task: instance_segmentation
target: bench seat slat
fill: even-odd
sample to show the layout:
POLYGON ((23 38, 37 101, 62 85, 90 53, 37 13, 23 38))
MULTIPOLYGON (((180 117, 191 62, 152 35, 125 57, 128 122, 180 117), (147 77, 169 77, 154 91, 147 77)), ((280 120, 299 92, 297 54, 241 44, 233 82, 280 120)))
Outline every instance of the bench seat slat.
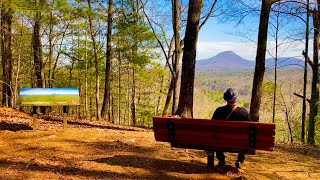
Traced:
MULTIPOLYGON (((214 137, 218 134, 227 134, 239 136, 246 135, 248 136, 248 129, 240 131, 224 130, 208 131, 199 131, 187 129, 177 129, 176 127, 176 133, 183 134, 191 134, 199 136, 207 136, 214 137)), ((256 136, 269 136, 271 137, 275 135, 275 132, 273 131, 267 132, 263 131, 259 131, 257 130, 256 136)), ((154 131, 157 135, 157 133, 164 134, 168 134, 168 129, 154 129, 154 131)))
MULTIPOLYGON (((212 144, 212 146, 219 147, 237 147, 246 148, 248 147, 248 143, 244 141, 242 141, 230 139, 227 141, 223 139, 208 139, 210 138, 202 139, 200 140, 196 138, 192 139, 192 138, 187 139, 184 137, 176 137, 177 140, 174 142, 178 143, 182 143, 197 144, 204 144, 202 145, 208 144, 212 144)), ((256 144, 256 148, 254 149, 269 149, 273 142, 267 142, 269 143, 263 142, 257 142, 256 144)))
MULTIPOLYGON (((206 138, 217 139, 230 140, 228 139, 236 140, 240 140, 244 141, 248 140, 249 136, 248 134, 236 134, 220 133, 216 133, 212 132, 210 133, 208 132, 204 134, 202 134, 198 132, 193 132, 180 130, 175 133, 182 137, 188 138, 192 137, 199 138, 206 138)), ((263 142, 270 142, 274 141, 274 137, 265 135, 257 135, 256 137, 256 141, 263 142)), ((165 139, 169 139, 168 134, 165 130, 164 132, 158 133, 156 133, 156 137, 155 135, 156 140, 160 138, 165 139)))
MULTIPOLYGON (((251 123, 246 123, 246 126, 243 126, 243 124, 239 124, 242 126, 237 126, 239 122, 234 122, 236 123, 231 126, 229 125, 233 123, 228 122, 229 126, 220 126, 219 122, 210 121, 213 122, 207 125, 189 124, 182 124, 177 121, 173 121, 175 122, 175 129, 180 129, 204 132, 208 131, 209 132, 234 132, 239 134, 242 133, 248 133, 248 129, 251 123)), ((254 123, 255 126, 258 133, 269 134, 275 135, 275 127, 273 128, 265 128, 263 124, 258 125, 254 123)), ((159 123, 155 123, 153 128, 156 129, 167 129, 168 127, 167 121, 166 121, 159 123)), ((225 124, 227 123, 225 122, 219 121, 221 122, 225 124)))
MULTIPOLYGON (((248 128, 248 126, 249 126, 247 122, 239 121, 226 121, 216 120, 196 119, 179 118, 165 117, 153 117, 154 127, 159 127, 164 126, 162 127, 166 128, 167 124, 166 124, 168 120, 174 120, 176 125, 178 126, 181 124, 194 126, 196 124, 197 126, 206 127, 210 126, 219 127, 225 127, 248 128)), ((262 129, 275 129, 275 124, 271 123, 251 122, 250 123, 250 124, 254 124, 257 128, 262 127, 264 128, 262 129)))
MULTIPOLYGON (((228 132, 236 134, 248 134, 249 127, 244 129, 236 128, 225 128, 223 127, 219 128, 215 127, 209 128, 191 127, 191 126, 186 128, 178 126, 174 126, 176 130, 180 130, 196 132, 200 132, 205 134, 208 133, 212 132, 221 133, 228 132)), ((257 135, 266 135, 271 136, 275 135, 275 131, 273 130, 263 130, 260 128, 258 128, 256 129, 257 135)), ((156 133, 158 133, 158 131, 166 131, 169 129, 167 128, 161 128, 155 127, 153 128, 156 133)))
MULTIPOLYGON (((206 145, 209 147, 218 147, 233 148, 231 147, 237 148, 241 148, 245 149, 248 148, 248 142, 246 141, 240 141, 236 139, 220 139, 204 138, 190 137, 192 136, 186 137, 188 136, 176 136, 174 143, 173 141, 174 144, 203 145, 205 146, 206 145)), ((265 150, 270 151, 273 149, 274 145, 274 141, 264 142, 257 141, 256 143, 256 147, 253 149, 260 150, 265 150)), ((163 142, 168 142, 164 140, 163 142)))
POLYGON ((177 118, 167 117, 153 117, 154 133, 156 141, 167 142, 171 142, 171 147, 176 147, 194 149, 213 150, 217 150, 233 152, 246 152, 255 153, 255 150, 259 150, 272 151, 274 147, 275 124, 271 123, 250 122, 236 121, 221 121, 198 119, 177 118), (251 125, 255 125, 255 135, 251 136, 255 138, 254 145, 249 147, 249 130, 251 125), (172 126, 170 126, 170 131, 168 124, 169 120, 172 121, 172 126))

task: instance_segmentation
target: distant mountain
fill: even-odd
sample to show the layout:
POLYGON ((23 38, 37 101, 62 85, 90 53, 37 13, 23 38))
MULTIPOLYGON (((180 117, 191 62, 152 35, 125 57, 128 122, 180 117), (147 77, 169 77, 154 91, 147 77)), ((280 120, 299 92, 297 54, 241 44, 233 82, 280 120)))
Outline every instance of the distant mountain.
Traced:
MULTIPOLYGON (((282 58, 278 58, 277 63, 277 67, 280 68, 295 68, 304 67, 305 61, 302 60, 297 58, 291 57, 284 57, 282 58)), ((266 68, 274 68, 275 66, 275 60, 272 58, 268 58, 270 59, 266 59, 266 68)))
MULTIPOLYGON (((251 61, 244 59, 235 53, 231 51, 226 51, 220 53, 213 57, 206 59, 202 60, 198 60, 196 63, 196 71, 202 71, 221 70, 253 70, 255 67, 255 61, 251 61)), ((283 57, 278 59, 278 67, 283 68, 299 68, 299 66, 304 66, 304 61, 301 60, 296 58, 283 57)), ((275 65, 274 59, 270 58, 266 60, 266 68, 274 68, 274 63, 275 65)))
POLYGON ((196 70, 199 71, 218 70, 243 70, 254 69, 255 62, 247 60, 244 59, 235 53, 231 51, 227 51, 219 53, 215 56, 208 59, 202 60, 198 60, 196 63, 196 70))

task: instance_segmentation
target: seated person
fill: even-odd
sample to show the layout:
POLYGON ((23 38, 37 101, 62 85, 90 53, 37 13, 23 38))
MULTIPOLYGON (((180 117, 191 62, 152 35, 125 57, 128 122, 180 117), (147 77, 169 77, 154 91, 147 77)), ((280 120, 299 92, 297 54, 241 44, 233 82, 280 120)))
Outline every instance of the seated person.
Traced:
MULTIPOLYGON (((239 107, 238 108, 236 103, 238 100, 238 91, 233 88, 228 88, 225 93, 223 97, 227 104, 224 106, 217 108, 213 114, 212 119, 215 120, 222 120, 243 121, 250 121, 250 117, 248 112, 245 108, 239 107)), ((216 152, 216 156, 219 161, 218 165, 221 166, 225 165, 225 157, 224 152, 218 152, 220 151, 216 152)), ((240 168, 241 163, 243 163, 245 159, 245 154, 243 153, 238 153, 238 158, 235 164, 236 168, 240 168)))

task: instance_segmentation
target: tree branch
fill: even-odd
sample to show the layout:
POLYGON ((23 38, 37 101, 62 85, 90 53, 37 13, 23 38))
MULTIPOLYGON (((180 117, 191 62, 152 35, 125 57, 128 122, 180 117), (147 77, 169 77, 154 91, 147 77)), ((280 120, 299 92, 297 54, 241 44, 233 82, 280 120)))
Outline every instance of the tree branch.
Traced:
MULTIPOLYGON (((145 11, 144 5, 143 7, 142 5, 142 9, 145 16, 149 24, 156 39, 159 44, 164 55, 165 56, 166 62, 168 65, 171 72, 172 74, 173 72, 172 66, 171 68, 169 61, 169 58, 166 53, 163 45, 156 33, 154 27, 152 25, 151 21, 149 17, 145 11)), ((161 26, 162 32, 163 34, 164 32, 164 31, 161 26)), ((139 1, 143 4, 142 0, 139 1)))
POLYGON ((310 66, 313 67, 313 63, 314 65, 313 61, 311 61, 310 57, 304 52, 306 51, 302 51, 302 54, 305 58, 306 59, 307 58, 307 61, 310 66), (307 56, 307 57, 306 57, 306 56, 307 56))
POLYGON ((206 16, 204 21, 203 21, 199 27, 199 31, 201 29, 203 25, 207 22, 210 17, 210 16, 212 13, 214 9, 215 5, 216 5, 218 0, 215 0, 213 3, 209 12, 206 16))
MULTIPOLYGON (((299 94, 295 93, 293 93, 294 95, 298 97, 303 98, 303 96, 299 94)), ((308 103, 310 103, 310 99, 306 99, 308 103)))

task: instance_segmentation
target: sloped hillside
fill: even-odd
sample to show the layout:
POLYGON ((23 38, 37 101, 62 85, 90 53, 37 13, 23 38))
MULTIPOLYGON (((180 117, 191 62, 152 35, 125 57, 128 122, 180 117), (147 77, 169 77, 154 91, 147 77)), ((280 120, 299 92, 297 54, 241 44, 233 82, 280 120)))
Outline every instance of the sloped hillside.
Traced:
POLYGON ((39 131, 31 131, 32 118, 28 114, 7 108, 0 108, 0 179, 316 179, 320 177, 320 151, 318 147, 297 146, 287 146, 278 144, 274 152, 259 152, 255 155, 248 156, 240 171, 232 167, 236 158, 235 154, 227 154, 227 167, 211 169, 206 167, 206 154, 202 151, 178 149, 172 149, 168 143, 160 143, 155 141, 151 129, 138 128, 113 125, 106 122, 101 122, 69 118, 68 130, 63 131, 61 117, 53 117, 39 120, 39 131))

